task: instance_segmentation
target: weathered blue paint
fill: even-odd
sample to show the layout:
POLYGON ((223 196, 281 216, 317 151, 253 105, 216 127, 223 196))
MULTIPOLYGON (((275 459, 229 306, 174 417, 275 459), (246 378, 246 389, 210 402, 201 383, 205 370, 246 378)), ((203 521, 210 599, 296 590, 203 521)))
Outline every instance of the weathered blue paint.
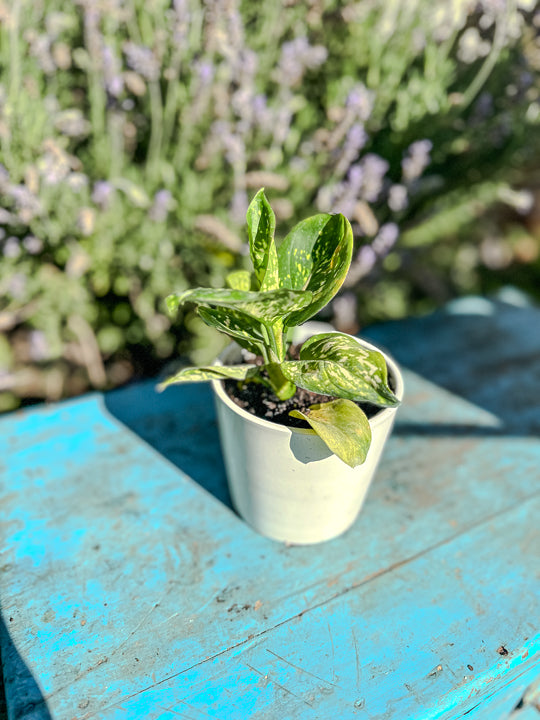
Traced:
POLYGON ((540 404, 540 312, 485 304, 483 314, 448 314, 382 326, 369 331, 406 366, 407 398, 363 513, 347 535, 318 547, 287 547, 256 535, 231 510, 219 452, 211 397, 206 387, 186 386, 155 395, 152 383, 13 414, 0 420, 1 523, 0 528, 0 601, 4 628, 0 630, 10 720, 214 718, 220 720, 322 719, 445 720, 456 718, 529 720, 535 679, 540 673, 539 609, 540 404))

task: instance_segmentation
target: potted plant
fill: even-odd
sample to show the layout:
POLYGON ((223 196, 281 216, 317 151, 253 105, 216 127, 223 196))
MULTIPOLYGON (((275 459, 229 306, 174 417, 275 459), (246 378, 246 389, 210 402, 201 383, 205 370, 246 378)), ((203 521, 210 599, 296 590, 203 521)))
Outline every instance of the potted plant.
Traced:
POLYGON ((327 540, 344 532, 354 521, 362 505, 403 393, 402 376, 395 362, 368 343, 343 333, 310 328, 304 324, 333 298, 345 279, 352 258, 353 238, 349 221, 342 215, 319 214, 298 223, 278 246, 274 239, 275 217, 262 188, 255 196, 247 212, 249 243, 253 272, 240 269, 227 277, 228 289, 199 288, 171 294, 166 300, 170 312, 174 313, 182 303, 193 302, 202 320, 235 340, 213 366, 185 368, 160 384, 159 389, 177 383, 212 381, 223 453, 233 503, 241 516, 259 532, 277 540, 302 544, 327 540), (265 417, 275 411, 282 414, 278 417, 265 417))

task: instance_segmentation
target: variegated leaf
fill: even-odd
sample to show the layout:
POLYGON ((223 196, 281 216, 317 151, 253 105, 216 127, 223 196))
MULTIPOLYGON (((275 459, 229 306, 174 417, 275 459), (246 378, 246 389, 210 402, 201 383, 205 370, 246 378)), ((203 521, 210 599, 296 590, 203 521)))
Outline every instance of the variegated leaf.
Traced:
POLYGON ((257 355, 262 355, 265 342, 261 323, 250 316, 231 308, 215 307, 207 307, 201 306, 196 310, 206 324, 222 332, 235 339, 238 344, 242 347, 257 355))
POLYGON ((278 289, 265 292, 255 292, 220 288, 216 289, 208 288, 198 288, 168 296, 167 301, 169 311, 174 312, 182 303, 191 302, 202 306, 232 308, 247 314, 260 321, 269 324, 281 319, 287 318, 290 313, 304 307, 311 302, 312 296, 311 292, 285 289, 278 289))
POLYGON ((348 221, 343 215, 319 214, 300 222, 288 235, 278 249, 278 260, 280 284, 284 287, 298 290, 305 289, 313 293, 312 302, 306 307, 291 314, 285 323, 289 327, 300 325, 322 309, 334 296, 342 285, 348 271, 352 257, 353 239, 352 230, 348 221))
POLYGON ((333 453, 348 465, 353 468, 363 463, 367 456, 371 442, 371 428, 364 412, 352 401, 345 399, 338 399, 330 402, 311 406, 306 413, 296 410, 289 412, 293 417, 302 418, 306 420, 333 453))
POLYGON ((277 252, 274 237, 276 220, 274 213, 264 193, 264 189, 260 189, 250 203, 247 213, 247 218, 250 253, 256 275, 261 285, 261 290, 265 291, 279 288, 277 252))
POLYGON ((157 386, 160 391, 173 384, 177 384, 199 382, 205 382, 213 380, 219 380, 232 379, 240 381, 247 379, 256 375, 260 371, 256 365, 247 365, 227 366, 222 366, 218 365, 205 367, 189 367, 182 370, 167 379, 157 386))
POLYGON ((326 333, 312 336, 302 347, 299 361, 289 361, 282 364, 282 373, 298 386, 314 392, 357 401, 369 402, 378 406, 394 406, 400 403, 387 383, 387 369, 385 360, 381 353, 363 346, 350 336, 338 333, 326 333))
POLYGON ((248 291, 252 289, 252 274, 247 270, 236 270, 228 274, 226 278, 227 285, 232 289, 248 291))

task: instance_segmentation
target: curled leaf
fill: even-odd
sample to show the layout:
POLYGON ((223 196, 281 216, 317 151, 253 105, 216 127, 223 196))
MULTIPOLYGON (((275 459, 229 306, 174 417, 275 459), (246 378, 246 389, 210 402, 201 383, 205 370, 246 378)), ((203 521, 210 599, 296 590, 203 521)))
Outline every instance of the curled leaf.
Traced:
POLYGON ((274 237, 276 221, 274 213, 264 193, 264 189, 259 189, 249 206, 247 213, 247 218, 250 252, 255 272, 263 290, 271 290, 279 287, 277 254, 274 237))
POLYGON ((251 273, 247 270, 238 270, 231 272, 227 275, 226 280, 227 283, 231 289, 239 290, 248 291, 252 288, 252 280, 251 273))
POLYGON ((367 456, 371 442, 371 428, 364 412, 352 401, 345 399, 337 399, 330 402, 311 406, 306 413, 296 410, 290 412, 290 416, 305 419, 328 447, 333 452, 344 462, 353 468, 363 463, 367 456))

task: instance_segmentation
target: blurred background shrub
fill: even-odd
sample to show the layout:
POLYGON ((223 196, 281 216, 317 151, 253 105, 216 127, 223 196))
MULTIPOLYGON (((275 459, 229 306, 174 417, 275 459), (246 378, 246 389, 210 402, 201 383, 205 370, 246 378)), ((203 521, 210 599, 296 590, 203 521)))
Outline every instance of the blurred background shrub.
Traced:
POLYGON ((488 292, 510 282, 539 297, 540 178, 535 168, 540 154, 540 13, 532 0, 272 0, 263 4, 229 0, 0 0, 0 409, 10 409, 25 401, 57 398, 93 388, 113 387, 137 376, 153 374, 171 355, 188 354, 197 362, 210 360, 222 342, 190 312, 172 326, 162 299, 171 291, 194 285, 221 285, 226 272, 243 264, 246 251, 245 212, 252 194, 263 185, 277 213, 280 232, 316 211, 342 211, 352 220, 358 246, 347 285, 332 306, 333 320, 341 329, 354 330, 369 322, 425 311, 461 293, 488 292))

